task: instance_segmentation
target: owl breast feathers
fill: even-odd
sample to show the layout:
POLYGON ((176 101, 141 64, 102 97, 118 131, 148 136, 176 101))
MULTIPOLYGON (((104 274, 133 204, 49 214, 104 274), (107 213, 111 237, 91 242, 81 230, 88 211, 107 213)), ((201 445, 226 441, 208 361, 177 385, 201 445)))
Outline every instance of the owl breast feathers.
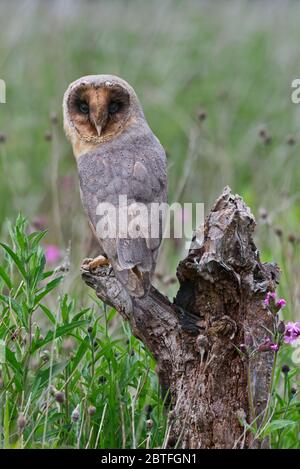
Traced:
MULTIPOLYGON (((118 136, 104 143, 94 150, 82 155, 77 159, 82 201, 104 253, 108 258, 113 267, 116 276, 127 289, 132 296, 142 296, 147 293, 151 283, 151 276, 154 270, 162 234, 163 214, 159 218, 159 229, 155 230, 155 237, 151 237, 151 225, 150 211, 157 208, 159 203, 167 202, 166 158, 164 150, 148 126, 139 121, 131 126, 118 136), (120 207, 120 196, 125 196, 128 206, 143 204, 148 210, 148 226, 147 237, 142 237, 146 230, 135 238, 120 235, 118 224, 109 228, 115 228, 116 237, 110 236, 104 226, 102 218, 107 204, 111 204, 116 210, 117 215, 120 207)), ((115 220, 109 220, 111 225, 115 225, 115 220)), ((131 220, 129 216, 127 222, 130 227, 131 220)), ((110 216, 108 211, 106 218, 110 216)))

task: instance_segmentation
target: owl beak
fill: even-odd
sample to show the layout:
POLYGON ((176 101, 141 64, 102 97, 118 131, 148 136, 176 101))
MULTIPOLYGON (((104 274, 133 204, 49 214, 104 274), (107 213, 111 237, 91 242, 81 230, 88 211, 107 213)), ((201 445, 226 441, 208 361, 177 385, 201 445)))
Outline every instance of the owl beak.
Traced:
POLYGON ((102 136, 101 135, 102 128, 101 125, 95 123, 95 127, 97 131, 98 137, 102 136))
POLYGON ((99 119, 95 118, 97 117, 92 116, 92 120, 95 128, 97 132, 99 138, 101 136, 102 128, 103 127, 102 122, 99 122, 99 119))

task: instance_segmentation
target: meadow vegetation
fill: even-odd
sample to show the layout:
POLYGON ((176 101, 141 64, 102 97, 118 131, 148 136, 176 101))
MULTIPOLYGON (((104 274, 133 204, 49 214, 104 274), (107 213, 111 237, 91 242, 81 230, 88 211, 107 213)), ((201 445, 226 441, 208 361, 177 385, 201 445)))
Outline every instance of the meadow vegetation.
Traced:
MULTIPOLYGON (((286 321, 300 322, 299 143, 300 106, 291 102, 291 81, 300 76, 299 29, 300 5, 296 2, 192 1, 64 1, 42 2, 30 0, 22 2, 1 1, 0 30, 0 78, 6 80, 7 104, 0 104, 0 368, 0 447, 41 447, 110 448, 165 447, 169 422, 159 390, 153 359, 112 309, 102 304, 80 279, 79 269, 82 259, 98 253, 80 203, 76 168, 71 149, 63 134, 61 105, 63 94, 69 83, 83 74, 113 73, 124 78, 137 90, 149 123, 168 153, 169 202, 205 202, 206 211, 227 184, 244 198, 257 218, 256 241, 264 261, 276 261, 282 269, 279 296, 286 299, 287 305, 279 314, 286 321)), ((259 437, 270 435, 273 448, 299 448, 300 412, 298 391, 300 354, 294 347, 284 345, 279 349, 268 421, 259 437)), ((174 279, 176 265, 185 253, 185 244, 172 238, 163 242, 158 269, 159 288, 171 297, 177 289, 174 279)))

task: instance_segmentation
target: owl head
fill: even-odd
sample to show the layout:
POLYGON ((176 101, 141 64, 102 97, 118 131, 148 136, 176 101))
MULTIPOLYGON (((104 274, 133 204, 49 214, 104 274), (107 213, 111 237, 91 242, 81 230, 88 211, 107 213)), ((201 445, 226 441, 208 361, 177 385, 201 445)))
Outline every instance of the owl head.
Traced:
POLYGON ((109 75, 92 75, 81 78, 70 84, 64 96, 63 104, 64 120, 64 126, 66 134, 72 143, 75 156, 79 155, 90 150, 94 147, 113 138, 139 119, 144 119, 143 112, 139 101, 132 87, 125 81, 118 77, 109 75))

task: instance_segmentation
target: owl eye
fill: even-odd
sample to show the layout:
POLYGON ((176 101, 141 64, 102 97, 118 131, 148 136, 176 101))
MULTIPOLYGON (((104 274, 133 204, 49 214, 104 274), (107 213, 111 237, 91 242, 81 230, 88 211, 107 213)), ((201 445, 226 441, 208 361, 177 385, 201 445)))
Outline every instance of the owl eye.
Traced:
POLYGON ((110 103, 108 109, 109 114, 114 114, 118 112, 120 108, 120 103, 119 103, 115 101, 114 101, 110 103))
POLYGON ((82 112, 84 114, 88 114, 89 112, 89 107, 87 103, 83 101, 82 100, 79 104, 79 108, 80 112, 82 112))

